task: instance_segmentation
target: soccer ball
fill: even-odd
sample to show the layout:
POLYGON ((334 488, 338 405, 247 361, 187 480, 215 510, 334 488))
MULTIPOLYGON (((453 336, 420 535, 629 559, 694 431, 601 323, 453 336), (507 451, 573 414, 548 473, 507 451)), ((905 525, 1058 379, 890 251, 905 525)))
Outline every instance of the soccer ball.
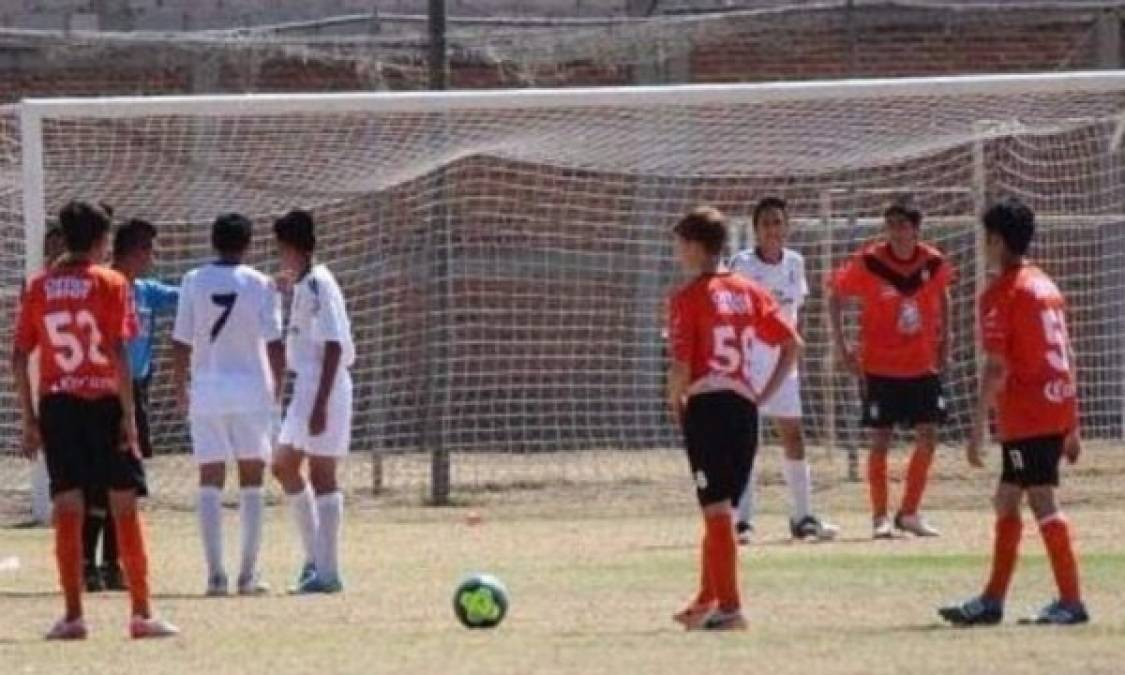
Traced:
POLYGON ((453 609, 460 622, 467 628, 491 628, 497 626, 505 617, 508 606, 508 594, 504 584, 495 576, 487 574, 474 574, 464 579, 458 586, 453 596, 453 609))

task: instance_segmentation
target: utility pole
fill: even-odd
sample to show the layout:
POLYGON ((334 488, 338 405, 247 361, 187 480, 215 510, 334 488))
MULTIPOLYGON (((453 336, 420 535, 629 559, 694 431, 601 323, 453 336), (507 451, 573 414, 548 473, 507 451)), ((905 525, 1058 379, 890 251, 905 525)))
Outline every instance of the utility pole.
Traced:
MULTIPOLYGON (((451 386, 449 365, 452 335, 449 307, 452 243, 449 206, 446 202, 448 189, 447 167, 437 167, 435 178, 435 196, 425 237, 427 258, 433 272, 427 281, 426 307, 425 408, 421 433, 424 448, 429 450, 431 457, 430 503, 434 505, 444 505, 449 503, 451 476, 451 458, 445 442, 446 412, 449 390, 451 386)), ((446 0, 429 0, 429 89, 444 90, 448 88, 448 65, 446 0)), ((444 131, 439 129, 434 144, 440 147, 446 142, 444 131)))

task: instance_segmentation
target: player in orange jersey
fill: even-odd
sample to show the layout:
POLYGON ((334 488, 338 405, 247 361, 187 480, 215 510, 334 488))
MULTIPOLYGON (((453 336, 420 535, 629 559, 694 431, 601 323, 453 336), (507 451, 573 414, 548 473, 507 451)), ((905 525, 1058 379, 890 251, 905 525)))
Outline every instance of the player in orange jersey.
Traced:
POLYGON ((885 212, 885 240, 864 247, 833 275, 829 283, 829 308, 834 345, 847 368, 860 379, 863 402, 862 424, 873 429, 868 478, 873 517, 873 536, 878 539, 893 537, 892 521, 888 517, 887 457, 895 425, 915 429, 917 447, 910 458, 902 504, 893 521, 896 528, 922 537, 940 534, 918 514, 936 444, 936 425, 945 419, 946 407, 939 375, 946 362, 950 341, 948 286, 955 275, 952 266, 937 249, 919 241, 922 213, 903 201, 891 205, 885 212), (861 304, 859 355, 849 346, 842 327, 842 307, 845 299, 855 299, 861 304))
POLYGON ((54 513, 56 559, 65 601, 65 614, 45 636, 49 639, 84 639, 87 633, 82 604, 82 530, 85 491, 108 488, 121 555, 129 585, 132 607, 129 631, 134 638, 161 637, 178 633, 174 626, 152 615, 147 582, 147 558, 142 525, 137 509, 137 494, 145 485, 137 443, 131 380, 126 362, 125 341, 137 331, 129 283, 122 275, 97 263, 105 258, 110 220, 104 210, 82 202, 70 202, 59 215, 67 252, 55 265, 31 279, 19 310, 12 360, 23 417, 24 448, 30 454, 42 446, 47 462, 54 513), (28 372, 29 354, 38 347, 41 354, 37 408, 33 403, 28 372))
POLYGON ((1081 453, 1076 394, 1075 361, 1067 331, 1064 298, 1051 278, 1025 258, 1035 230, 1034 213, 1020 201, 1011 197, 994 205, 983 215, 988 261, 1000 274, 980 297, 979 315, 985 360, 976 417, 966 454, 971 466, 982 466, 980 452, 991 411, 995 409, 997 429, 1002 449, 1003 472, 994 497, 996 523, 991 575, 981 595, 964 603, 939 609, 940 616, 957 625, 993 624, 1002 621, 1003 605, 1017 559, 1022 530, 1021 507, 1024 493, 1037 520, 1059 591, 1059 597, 1023 623, 1070 625, 1089 621, 1080 593, 1077 561, 1072 546, 1069 524, 1056 504, 1055 491, 1059 481, 1059 462, 1063 455, 1073 464, 1081 453))
POLYGON ((695 278, 675 292, 669 303, 669 334, 673 359, 668 374, 667 394, 671 412, 682 430, 705 526, 701 549, 701 579, 699 592, 691 604, 673 617, 688 629, 739 630, 747 628, 741 607, 737 573, 737 550, 732 523, 732 509, 743 492, 752 469, 757 439, 757 404, 771 399, 794 367, 803 344, 795 329, 785 320, 770 293, 756 283, 721 268, 719 259, 728 235, 724 215, 712 208, 699 208, 682 218, 674 229, 677 254, 683 269, 695 278), (758 343, 780 347, 779 360, 760 391, 753 390, 749 361, 752 348, 758 343))

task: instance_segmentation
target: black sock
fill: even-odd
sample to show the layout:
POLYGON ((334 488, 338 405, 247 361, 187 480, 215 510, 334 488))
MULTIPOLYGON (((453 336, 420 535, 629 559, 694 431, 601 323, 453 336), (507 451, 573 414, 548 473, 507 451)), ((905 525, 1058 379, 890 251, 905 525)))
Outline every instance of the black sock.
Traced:
POLYGON ((85 515, 83 527, 83 556, 84 564, 87 568, 96 566, 98 542, 105 525, 105 516, 99 513, 94 513, 88 510, 85 515))
POLYGON ((102 547, 102 562, 103 566, 112 567, 118 565, 118 554, 115 527, 111 514, 106 516, 102 547))

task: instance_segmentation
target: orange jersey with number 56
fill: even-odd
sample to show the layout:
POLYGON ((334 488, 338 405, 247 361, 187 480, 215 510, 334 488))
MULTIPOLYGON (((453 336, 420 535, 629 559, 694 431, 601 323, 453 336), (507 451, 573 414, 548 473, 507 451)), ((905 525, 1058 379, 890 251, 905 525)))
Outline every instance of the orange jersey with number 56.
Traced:
POLYGON ((64 264, 36 275, 27 286, 21 302, 15 337, 15 347, 26 353, 40 348, 40 395, 65 394, 86 398, 97 398, 118 393, 117 367, 127 367, 118 359, 120 342, 136 335, 137 323, 129 283, 123 275, 109 268, 86 262, 64 264))
POLYGON ((1008 374, 997 400, 997 423, 1001 440, 1005 442, 1069 432, 1077 426, 1076 384, 1065 315, 1065 300, 1054 282, 1035 265, 1025 264, 1006 271, 989 285, 980 298, 979 315, 984 349, 989 354, 1002 358, 1007 364, 1008 374))
POLYGON ((732 391, 753 400, 757 397, 751 386, 750 357, 755 342, 778 346, 797 334, 795 330, 784 318, 778 304, 767 290, 750 280, 730 272, 701 276, 672 295, 669 308, 669 333, 673 358, 690 366, 691 380, 688 395, 718 391, 732 391))

